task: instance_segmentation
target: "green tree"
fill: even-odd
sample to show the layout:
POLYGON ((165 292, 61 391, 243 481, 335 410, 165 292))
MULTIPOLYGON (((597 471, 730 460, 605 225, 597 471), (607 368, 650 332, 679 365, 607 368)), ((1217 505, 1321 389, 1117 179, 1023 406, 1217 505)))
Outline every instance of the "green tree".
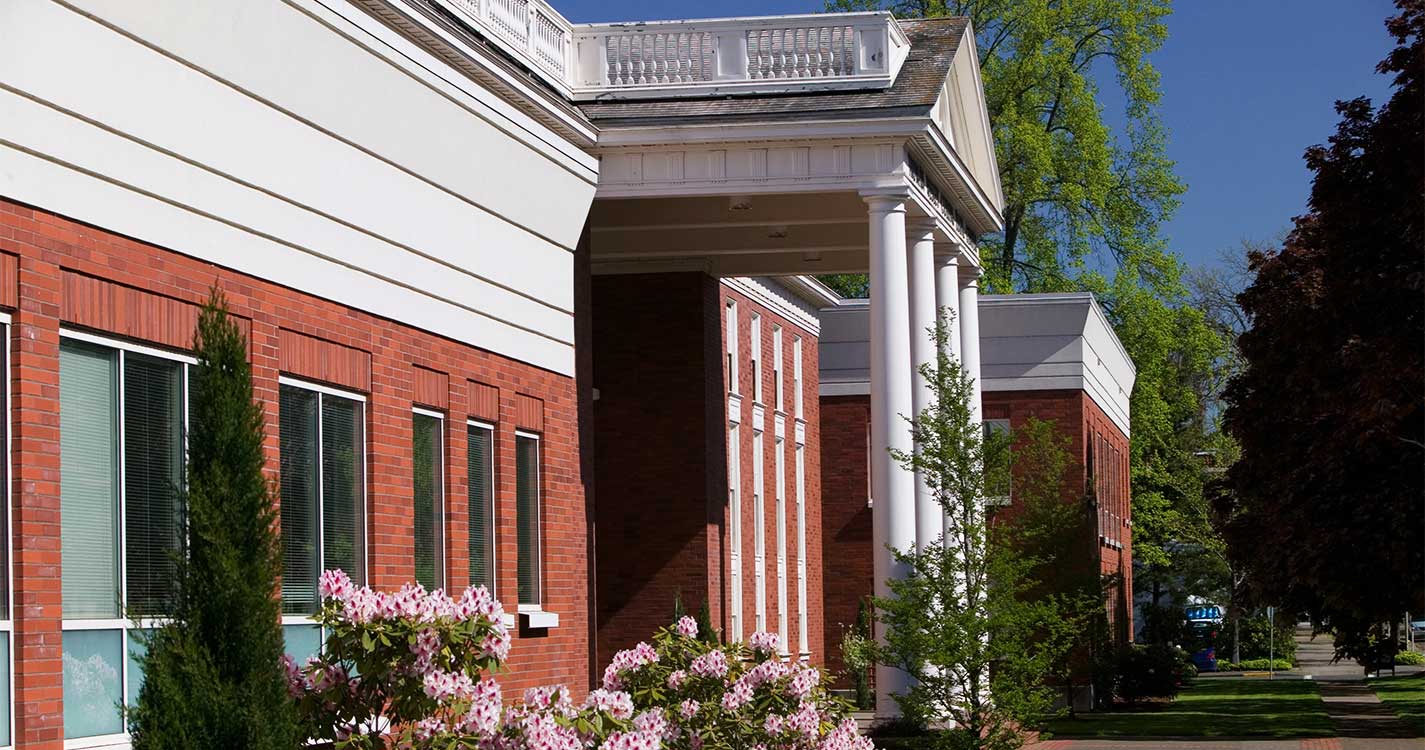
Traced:
POLYGON ((1383 625, 1425 608, 1425 486, 1420 469, 1425 455, 1425 268, 1425 210, 1425 163, 1425 1, 1397 0, 1400 13, 1385 24, 1397 45, 1376 68, 1392 77, 1393 94, 1378 110, 1365 98, 1336 102, 1340 122, 1326 144, 1308 148, 1304 159, 1314 175, 1308 213, 1295 219, 1292 231, 1279 251, 1251 254, 1252 283, 1238 298, 1251 324, 1238 340, 1244 365, 1227 387, 1225 424, 1241 445, 1241 457, 1229 470, 1218 502, 1234 559, 1250 571, 1249 587, 1257 600, 1306 615, 1336 635, 1337 655, 1372 660, 1394 649, 1393 637, 1383 625))
POLYGON ((826 6, 833 10, 890 9, 902 18, 968 16, 974 30, 1004 196, 1005 232, 981 239, 987 286, 996 291, 1066 291, 1082 288, 1082 277, 1113 268, 1149 285, 1175 284, 1176 259, 1167 252, 1158 230, 1177 205, 1183 187, 1165 153, 1166 133, 1159 119, 1160 81, 1148 57, 1161 46, 1167 35, 1168 0, 830 0, 826 6), (1123 105, 1119 132, 1107 125, 1100 81, 1110 81, 1123 105))
POLYGON ((281 565, 274 528, 277 517, 270 485, 264 474, 264 410, 254 400, 246 340, 229 315, 223 294, 215 288, 199 316, 194 348, 199 365, 191 370, 190 426, 182 527, 187 544, 175 560, 175 592, 170 620, 146 637, 146 653, 138 659, 145 678, 136 706, 127 716, 135 750, 188 750, 196 748, 292 749, 301 742, 280 661, 283 651, 279 603, 275 595, 281 565))
MULTIPOLYGON (((1082 518, 1080 510, 1063 502, 1063 469, 1067 461, 1060 444, 1038 440, 1038 450, 1024 453, 1014 466, 1014 493, 1027 501, 1003 519, 990 523, 984 508, 1000 490, 1007 463, 1007 440, 998 435, 984 436, 970 409, 971 381, 959 363, 942 353, 935 364, 923 368, 934 394, 931 406, 911 422, 918 451, 895 456, 903 465, 920 471, 946 518, 944 538, 919 551, 896 551, 896 558, 909 572, 905 578, 889 581, 891 596, 876 601, 886 640, 878 650, 879 661, 909 672, 914 678, 907 694, 895 696, 906 716, 921 725, 951 719, 958 729, 936 736, 949 747, 1008 748, 1021 744, 1018 727, 1033 724, 1050 715, 1057 689, 1053 682, 1077 633, 1065 615, 1064 597, 1033 576, 1068 561, 1064 545, 1049 542, 1050 537, 1082 518)), ((936 332, 937 343, 943 344, 947 329, 942 323, 936 332)))

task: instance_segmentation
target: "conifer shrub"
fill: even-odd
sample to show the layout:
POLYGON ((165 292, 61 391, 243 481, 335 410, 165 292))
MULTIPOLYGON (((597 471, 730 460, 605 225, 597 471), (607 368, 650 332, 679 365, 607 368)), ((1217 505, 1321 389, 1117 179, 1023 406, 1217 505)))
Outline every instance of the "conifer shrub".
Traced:
POLYGON ((283 646, 277 585, 280 569, 273 490, 264 474, 264 420, 262 407, 254 401, 246 339, 229 315, 224 297, 215 287, 199 316, 194 345, 198 366, 191 368, 185 486, 176 489, 181 500, 179 525, 188 543, 175 555, 173 595, 166 623, 142 636, 146 652, 137 658, 145 678, 136 705, 126 713, 134 750, 190 750, 194 748, 243 748, 247 750, 290 750, 301 743, 280 662, 283 646))

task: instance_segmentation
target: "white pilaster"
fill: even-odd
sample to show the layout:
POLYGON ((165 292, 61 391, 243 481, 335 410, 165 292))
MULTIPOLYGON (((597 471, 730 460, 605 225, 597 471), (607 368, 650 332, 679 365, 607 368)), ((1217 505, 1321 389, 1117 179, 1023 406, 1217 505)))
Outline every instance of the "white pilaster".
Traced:
POLYGON ((972 415, 976 421, 982 421, 982 398, 980 354, 980 338, 978 320, 978 281, 981 270, 967 265, 961 272, 960 303, 960 335, 962 363, 967 373, 972 379, 972 398, 971 403, 972 415))
MULTIPOLYGON (((934 220, 917 218, 907 222, 909 289, 909 328, 912 374, 912 414, 916 419, 932 404, 931 382, 922 374, 922 366, 935 364, 936 354, 933 332, 936 316, 936 304, 934 244, 934 220)), ((939 539, 943 530, 943 514, 921 472, 915 473, 916 490, 915 503, 916 546, 922 551, 939 539)))
MULTIPOLYGON (((911 360, 905 215, 906 193, 888 192, 863 195, 869 206, 871 341, 871 459, 873 514, 873 571, 876 596, 889 596, 888 579, 904 577, 908 572, 896 562, 886 545, 902 550, 913 549, 916 540, 914 476, 891 457, 891 448, 908 454, 912 448, 909 429, 901 415, 909 415, 913 407, 910 375, 905 371, 911 360)), ((879 664, 876 669, 877 715, 887 717, 899 716, 899 709, 891 696, 905 691, 910 681, 905 671, 879 664)))

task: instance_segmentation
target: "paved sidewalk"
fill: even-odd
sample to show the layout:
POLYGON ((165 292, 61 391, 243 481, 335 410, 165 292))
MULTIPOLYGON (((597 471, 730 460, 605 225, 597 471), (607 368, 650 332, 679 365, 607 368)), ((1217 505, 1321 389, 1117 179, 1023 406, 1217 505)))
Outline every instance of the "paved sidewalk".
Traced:
POLYGON ((1107 739, 1055 739, 1025 746, 1028 750, 1281 750, 1425 750, 1425 740, 1415 739, 1321 738, 1293 739, 1166 738, 1147 740, 1107 739))

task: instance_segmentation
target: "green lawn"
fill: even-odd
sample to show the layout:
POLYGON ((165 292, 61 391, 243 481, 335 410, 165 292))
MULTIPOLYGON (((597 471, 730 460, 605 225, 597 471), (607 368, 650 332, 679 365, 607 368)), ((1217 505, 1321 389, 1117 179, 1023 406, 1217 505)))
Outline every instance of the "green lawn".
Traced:
POLYGON ((1390 706, 1400 717, 1409 721, 1417 727, 1425 726, 1425 673, 1420 673, 1415 675, 1374 679, 1368 681, 1369 686, 1374 690, 1379 698, 1390 706))
POLYGON ((1315 682, 1302 680, 1269 680, 1256 678, 1212 678, 1198 680, 1173 702, 1123 710, 1082 714, 1077 718, 1052 721, 1047 729, 1058 737, 1329 737, 1335 734, 1333 725, 1325 711, 1315 682))

